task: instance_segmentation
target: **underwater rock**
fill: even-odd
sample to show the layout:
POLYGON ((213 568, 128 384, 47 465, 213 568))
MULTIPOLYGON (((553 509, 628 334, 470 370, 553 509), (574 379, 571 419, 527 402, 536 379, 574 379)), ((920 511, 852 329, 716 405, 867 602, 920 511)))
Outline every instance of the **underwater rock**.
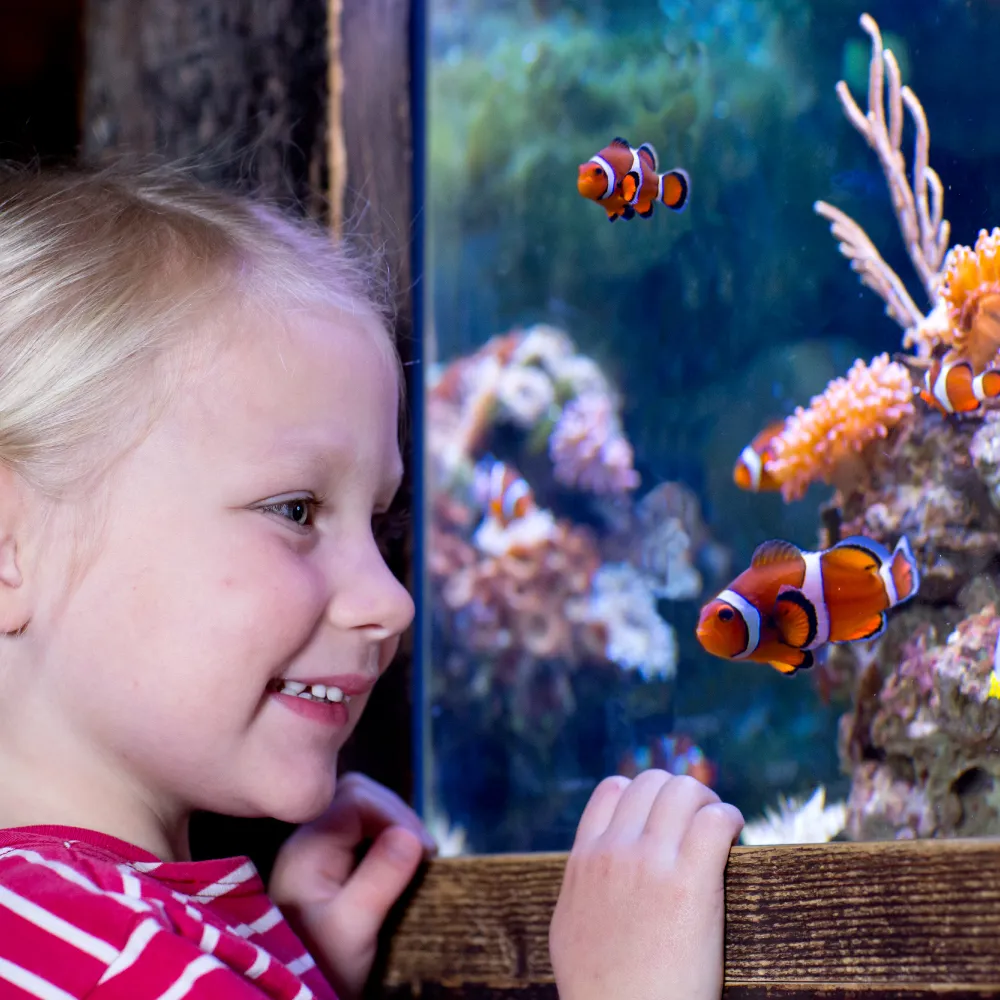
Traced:
POLYGON ((841 758, 852 771, 852 789, 848 804, 848 834, 855 840, 962 835, 974 836, 1000 833, 1000 701, 987 697, 1000 621, 992 603, 963 619, 943 641, 935 628, 927 623, 917 628, 902 647, 900 658, 883 682, 876 665, 871 663, 860 680, 854 710, 841 718, 841 758))
POLYGON ((908 536, 923 576, 917 601, 930 604, 954 600, 960 589, 994 560, 1000 550, 1000 512, 990 503, 990 463, 986 461, 991 445, 985 429, 996 427, 994 422, 982 426, 978 420, 945 419, 921 406, 915 418, 886 440, 860 478, 835 494, 826 511, 837 515, 840 535, 864 534, 891 546, 903 534, 908 536))

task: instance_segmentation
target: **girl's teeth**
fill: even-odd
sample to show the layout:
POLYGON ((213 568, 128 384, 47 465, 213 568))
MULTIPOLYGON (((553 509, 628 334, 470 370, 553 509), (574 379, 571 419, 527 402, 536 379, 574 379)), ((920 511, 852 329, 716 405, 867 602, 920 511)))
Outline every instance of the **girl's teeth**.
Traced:
POLYGON ((328 686, 321 684, 314 684, 308 687, 301 682, 287 680, 279 683, 279 693, 296 696, 306 700, 323 701, 330 703, 346 703, 351 700, 342 690, 334 686, 328 686))

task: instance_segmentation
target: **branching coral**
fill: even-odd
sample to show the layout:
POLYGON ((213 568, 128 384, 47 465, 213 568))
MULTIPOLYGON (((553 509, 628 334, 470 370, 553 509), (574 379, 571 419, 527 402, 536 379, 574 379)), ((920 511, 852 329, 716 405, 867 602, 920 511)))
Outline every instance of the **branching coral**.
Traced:
MULTIPOLYGON (((929 130, 922 106, 909 86, 901 86, 899 66, 891 51, 884 49, 878 25, 868 14, 861 15, 860 24, 872 39, 867 113, 862 112, 850 94, 845 80, 837 83, 836 91, 847 116, 878 156, 889 189, 904 244, 932 304, 936 304, 942 280, 942 263, 948 243, 950 225, 943 217, 943 186, 936 172, 929 165, 929 130), (901 149, 905 105, 916 127, 912 185, 907 178, 905 158, 901 149), (888 81, 888 120, 886 113, 884 87, 888 81)), ((841 241, 839 247, 865 285, 884 298, 887 313, 907 331, 906 346, 917 345, 921 356, 929 356, 932 344, 918 336, 927 318, 913 301, 900 278, 880 255, 861 227, 841 210, 825 202, 816 201, 813 209, 831 222, 831 233, 841 241)))
POLYGON ((781 485, 785 500, 798 499, 813 481, 821 479, 829 483, 872 442, 886 437, 889 431, 913 412, 911 378, 906 368, 883 354, 873 359, 870 366, 858 359, 846 376, 833 380, 823 393, 813 398, 808 408, 799 407, 787 421, 782 432, 773 442, 774 457, 767 468, 781 485))

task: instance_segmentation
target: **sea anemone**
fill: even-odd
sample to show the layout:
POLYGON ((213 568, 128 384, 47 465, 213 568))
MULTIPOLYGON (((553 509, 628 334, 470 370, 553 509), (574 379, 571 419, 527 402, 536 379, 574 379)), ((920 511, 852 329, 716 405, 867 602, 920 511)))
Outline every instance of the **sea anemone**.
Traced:
POLYGON ((983 371, 994 359, 1000 346, 1000 263, 996 257, 1000 245, 1000 228, 994 228, 990 234, 981 229, 974 248, 958 245, 949 250, 945 263, 945 273, 941 294, 947 304, 951 329, 949 338, 952 349, 949 359, 968 359, 976 373, 983 371))
POLYGON ((882 353, 867 366, 859 358, 845 376, 832 380, 822 394, 813 397, 808 408, 798 407, 786 422, 784 430, 773 442, 774 456, 767 469, 780 483, 783 497, 787 501, 801 498, 810 484, 818 479, 830 484, 838 471, 856 462, 864 448, 875 440, 885 438, 891 429, 913 413, 913 384, 907 368, 882 353))

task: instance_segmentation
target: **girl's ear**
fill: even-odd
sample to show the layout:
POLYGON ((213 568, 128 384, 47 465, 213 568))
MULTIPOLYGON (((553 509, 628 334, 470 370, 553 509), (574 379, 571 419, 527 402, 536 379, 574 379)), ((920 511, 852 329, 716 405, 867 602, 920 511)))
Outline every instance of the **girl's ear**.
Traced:
POLYGON ((23 535, 26 525, 24 517, 25 509, 24 483, 10 470, 0 467, 0 634, 19 634, 23 632, 30 616, 28 589, 25 584, 22 568, 24 550, 23 535))

